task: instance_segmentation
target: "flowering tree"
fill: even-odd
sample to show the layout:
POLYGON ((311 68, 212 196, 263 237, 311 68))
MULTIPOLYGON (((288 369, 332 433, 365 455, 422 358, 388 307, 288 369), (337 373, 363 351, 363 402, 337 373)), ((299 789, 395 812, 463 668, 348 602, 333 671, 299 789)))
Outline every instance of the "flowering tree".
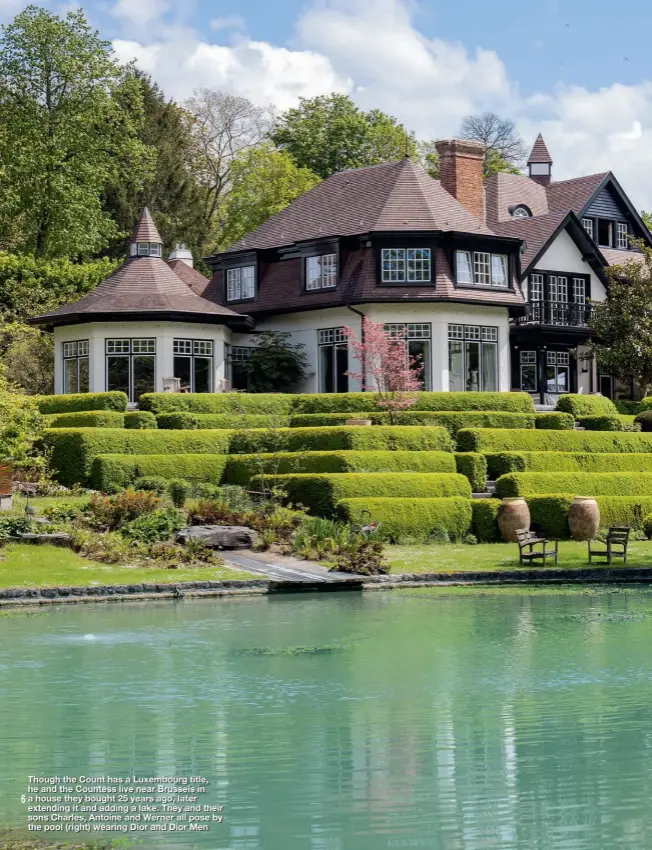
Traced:
POLYGON ((421 380, 424 364, 419 362, 420 358, 410 357, 405 333, 394 333, 386 331, 382 323, 375 323, 364 317, 362 324, 362 337, 358 339, 353 329, 347 326, 343 331, 355 356, 361 364, 362 371, 358 373, 351 371, 347 372, 348 376, 361 382, 364 387, 374 390, 376 406, 388 413, 390 423, 396 424, 396 413, 410 408, 417 402, 416 392, 422 388, 421 380))

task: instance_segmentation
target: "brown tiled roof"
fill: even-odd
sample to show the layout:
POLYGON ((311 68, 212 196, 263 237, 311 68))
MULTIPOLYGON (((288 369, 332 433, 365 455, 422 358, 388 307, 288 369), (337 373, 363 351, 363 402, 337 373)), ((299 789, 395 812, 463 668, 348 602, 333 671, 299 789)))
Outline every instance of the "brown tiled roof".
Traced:
POLYGON ((523 175, 504 173, 497 173, 490 176, 485 183, 486 210, 488 226, 495 230, 498 223, 512 220, 510 209, 520 204, 528 206, 534 216, 546 215, 549 211, 545 187, 523 175))
POLYGON ((196 295, 174 270, 163 259, 143 256, 130 258, 92 292, 75 302, 62 306, 51 312, 30 320, 35 324, 63 324, 75 321, 93 321, 93 316, 114 317, 118 320, 125 314, 143 313, 179 314, 194 318, 203 317, 207 322, 214 321, 219 317, 224 321, 239 318, 232 310, 196 295))
POLYGON ((641 253, 633 251, 629 251, 607 248, 601 248, 600 250, 610 266, 617 265, 624 265, 629 261, 640 262, 644 262, 644 255, 641 253))
POLYGON ((169 266, 187 285, 195 294, 202 297, 209 283, 209 279, 207 278, 196 269, 190 266, 182 260, 175 259, 166 261, 169 266))
POLYGON ((142 212, 140 217, 132 232, 131 242, 141 242, 164 243, 157 229, 153 219, 147 207, 145 207, 142 212))
POLYGON ((552 183, 546 187, 549 211, 566 211, 573 210, 578 215, 610 172, 606 172, 552 183))
POLYGON ((527 269, 567 216, 568 212, 554 212, 549 214, 531 218, 513 219, 501 223, 494 228, 499 235, 520 238, 526 240, 526 246, 521 258, 521 266, 523 270, 527 269))
POLYGON ((299 198, 230 248, 229 252, 279 247, 313 239, 360 234, 376 231, 395 231, 436 230, 491 234, 490 230, 470 213, 418 164, 405 157, 399 161, 336 173, 299 198))
POLYGON ((539 134, 536 139, 528 160, 528 165, 532 163, 547 163, 552 164, 553 161, 541 134, 539 134))

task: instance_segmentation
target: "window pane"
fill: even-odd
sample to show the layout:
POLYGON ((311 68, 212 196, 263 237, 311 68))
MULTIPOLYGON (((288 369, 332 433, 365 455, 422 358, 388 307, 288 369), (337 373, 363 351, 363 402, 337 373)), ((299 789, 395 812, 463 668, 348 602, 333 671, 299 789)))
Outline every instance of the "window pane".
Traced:
POLYGON ((628 238, 627 236, 628 228, 626 223, 617 223, 617 247, 620 249, 628 249, 628 238))
POLYGON ((580 304, 585 304, 586 299, 585 296, 585 280, 582 278, 573 278, 573 299, 575 303, 580 304))
POLYGON ((465 389, 464 382, 464 364, 463 343, 459 341, 449 340, 449 387, 450 391, 462 391, 465 389))
POLYGON ((155 386, 155 357, 143 355, 133 356, 133 400, 137 402, 141 395, 145 393, 154 392, 155 386))
POLYGON ((508 287, 507 257, 503 255, 492 255, 491 261, 492 263, 491 271, 492 275, 492 285, 497 286, 508 287))
POLYGON ((212 358, 200 357, 194 357, 194 392, 201 393, 207 393, 211 392, 212 376, 212 358))
POLYGON ((465 379, 465 391, 480 391, 480 343, 474 342, 465 342, 465 358, 466 362, 465 379))
POLYGON ((206 341, 201 340, 193 342, 193 350, 194 354, 197 354, 207 356, 212 356, 213 352, 213 345, 212 341, 206 341))
POLYGON ((349 369, 348 360, 348 345, 341 344, 336 346, 335 350, 336 372, 336 384, 335 389, 337 393, 348 392, 349 388, 349 379, 347 373, 349 369))
POLYGON ((521 390, 525 392, 536 392, 537 388, 537 378, 536 365, 530 364, 532 365, 521 365, 521 390))
POLYGON ((612 246, 612 221, 602 219, 598 219, 598 245, 610 247, 612 246))
POLYGON ((336 286, 337 280, 337 256, 336 253, 325 255, 321 257, 322 264, 322 287, 329 287, 336 286))
POLYGON ((430 386, 430 341, 426 339, 413 339, 408 341, 408 352, 411 359, 411 366, 420 367, 419 376, 421 384, 421 388, 427 390, 430 386))
POLYGON ((241 298, 245 299, 248 298, 253 298, 255 294, 255 266, 248 266, 241 269, 241 298))
POLYGON ((319 372, 320 392, 325 393, 333 392, 334 376, 334 346, 320 346, 319 351, 319 372))
POLYGON ((582 223, 588 235, 593 239, 593 220, 589 218, 583 218, 582 223))
POLYGON ((473 284, 473 272, 471 262, 471 256, 470 252, 462 251, 458 251, 456 254, 456 279, 458 283, 469 284, 473 284))
POLYGON ((565 393, 569 391, 569 379, 568 381, 569 372, 568 367, 557 367, 557 392, 561 393, 565 393))
POLYGON ((546 384, 547 392, 552 393, 557 393, 556 374, 556 367, 552 366, 547 366, 546 371, 546 384))
POLYGON ((321 268, 320 257, 311 257, 306 259, 306 290, 313 290, 321 288, 321 268))
POLYGON ((129 364, 130 358, 127 356, 107 356, 107 391, 121 391, 129 395, 129 364))
POLYGON ((382 282, 405 282, 405 249, 382 249, 382 282))
POLYGON ((64 361, 64 392, 66 394, 79 392, 78 383, 78 363, 77 359, 71 359, 64 361))
POLYGON ((430 249, 409 249, 407 252, 407 278, 408 282, 430 282, 431 278, 430 263, 430 249))
POLYGON ((82 393, 89 392, 89 361, 88 357, 83 357, 78 360, 79 366, 79 387, 78 391, 82 393))
POLYGON ((191 392, 191 358, 184 356, 174 356, 174 377, 180 379, 180 388, 182 392, 191 392))
POLYGON ((484 343, 482 347, 482 390, 486 392, 498 391, 498 375, 497 352, 497 345, 484 343))
POLYGON ((173 342, 173 354, 192 354, 192 340, 183 340, 175 339, 173 342))
POLYGON ((474 279, 476 284, 488 285, 491 283, 490 270, 490 254, 482 252, 476 252, 474 255, 474 279))
POLYGON ((239 300, 241 296, 240 293, 240 268, 227 270, 227 300, 230 301, 239 300))
POLYGON ((529 301, 539 301, 543 300, 543 275, 539 274, 531 274, 529 278, 529 301))

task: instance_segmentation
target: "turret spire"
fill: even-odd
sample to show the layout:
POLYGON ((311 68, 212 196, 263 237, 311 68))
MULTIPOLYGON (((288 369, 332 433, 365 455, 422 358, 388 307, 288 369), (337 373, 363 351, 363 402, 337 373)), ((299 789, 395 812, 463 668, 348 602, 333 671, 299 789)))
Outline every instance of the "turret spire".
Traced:
POLYGON ((130 257, 147 256, 161 258, 162 254, 163 241, 158 231, 148 208, 144 207, 139 219, 135 226, 131 236, 130 253, 130 257))

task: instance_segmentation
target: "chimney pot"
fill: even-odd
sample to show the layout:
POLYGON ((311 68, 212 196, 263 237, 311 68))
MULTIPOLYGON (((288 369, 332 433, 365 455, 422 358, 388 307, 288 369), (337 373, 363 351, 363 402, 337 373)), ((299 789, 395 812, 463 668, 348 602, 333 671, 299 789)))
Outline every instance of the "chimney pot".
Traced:
POLYGON ((485 148, 484 143, 467 140, 451 139, 436 142, 436 147, 440 160, 440 181, 442 186, 454 197, 474 216, 481 222, 485 222, 485 205, 483 179, 483 163, 485 148))
POLYGON ((176 260, 180 260, 193 269, 194 263, 192 251, 186 247, 185 243, 177 242, 174 250, 169 254, 168 261, 176 260))

